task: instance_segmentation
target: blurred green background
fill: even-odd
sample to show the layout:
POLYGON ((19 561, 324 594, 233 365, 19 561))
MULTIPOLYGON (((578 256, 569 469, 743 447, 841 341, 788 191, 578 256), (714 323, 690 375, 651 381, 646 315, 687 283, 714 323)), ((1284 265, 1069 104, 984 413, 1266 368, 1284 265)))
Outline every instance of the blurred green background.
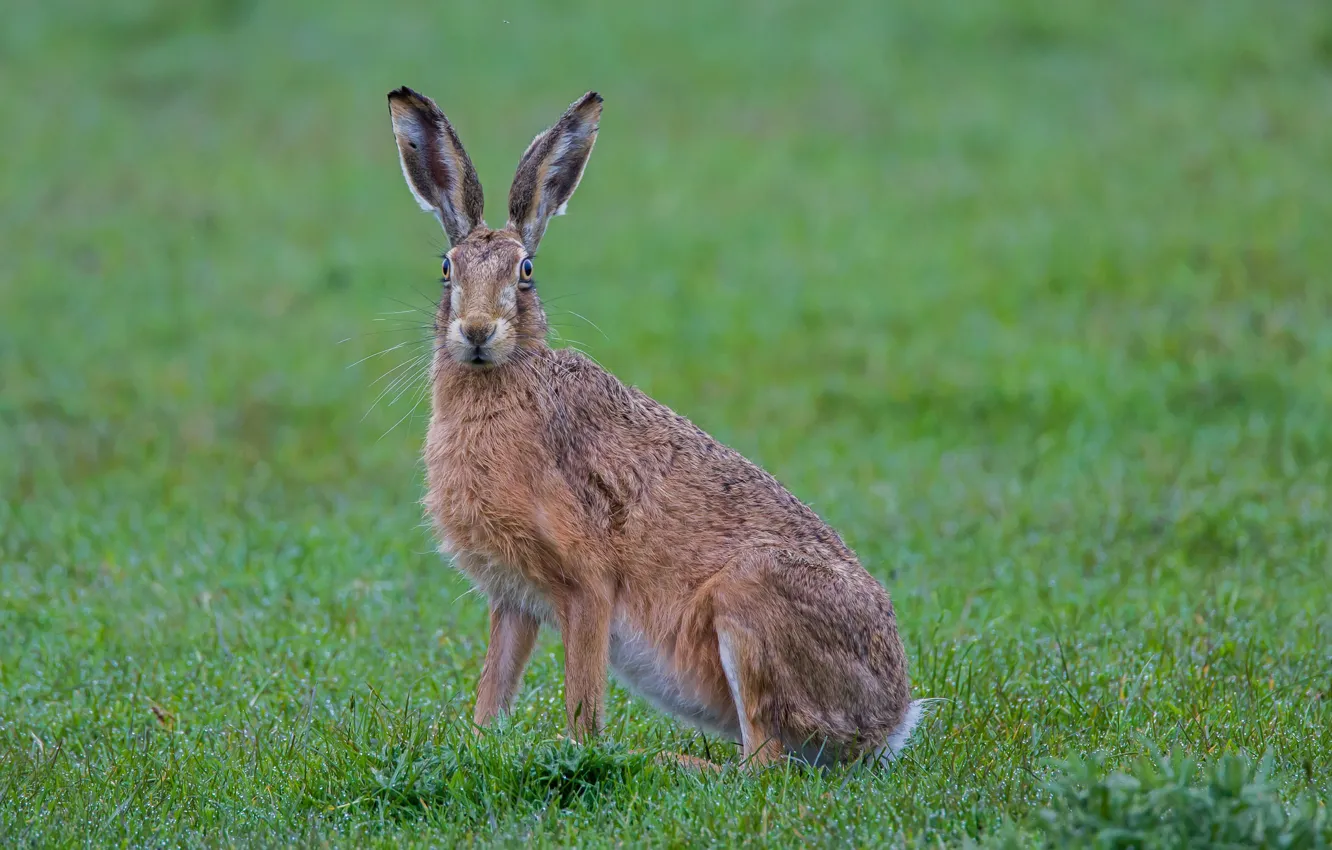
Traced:
MULTIPOLYGON (((1332 440, 1332 8, 1323 2, 1033 2, 316 3, 18 0, 0 25, 0 835, 18 843, 216 843, 520 841, 702 843, 733 840, 951 842, 1025 826, 1055 759, 1102 749, 1113 762, 1175 745, 1201 759, 1272 749, 1280 797, 1328 796, 1332 747, 1328 493, 1332 440), (404 83, 437 99, 478 166, 496 226, 518 154, 573 98, 594 87, 607 98, 599 143, 578 194, 542 243, 541 285, 561 337, 765 466, 838 528, 894 595, 920 695, 946 698, 908 762, 890 775, 687 778, 647 769, 630 795, 553 805, 549 797, 439 790, 447 812, 370 791, 400 758, 445 749, 480 669, 485 607, 435 554, 421 519, 421 324, 436 298, 441 232, 402 185, 384 95, 404 83)), ((537 748, 561 729, 559 643, 547 636, 538 652, 510 740, 537 748)), ((615 690, 609 736, 618 743, 735 757, 615 690)), ((486 771, 523 758, 495 748, 486 771)))

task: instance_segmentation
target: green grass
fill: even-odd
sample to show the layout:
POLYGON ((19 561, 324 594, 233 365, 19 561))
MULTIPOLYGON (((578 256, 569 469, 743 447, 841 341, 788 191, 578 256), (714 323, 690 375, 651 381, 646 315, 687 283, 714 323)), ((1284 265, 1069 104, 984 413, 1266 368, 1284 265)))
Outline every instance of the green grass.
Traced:
POLYGON ((0 826, 3 846, 596 844, 1073 842, 1182 823, 1254 839, 1253 812, 1279 812, 1326 840, 1332 768, 1332 12, 1324 2, 860 2, 396 4, 21 0, 0 25, 0 826), (404 83, 436 96, 459 129, 489 190, 493 225, 522 147, 574 97, 595 86, 607 97, 600 141, 578 195, 543 244, 541 281, 562 336, 768 468, 835 525, 894 594, 918 695, 945 699, 906 759, 889 773, 789 769, 700 777, 659 766, 641 753, 673 748, 736 762, 734 747, 698 736, 613 688, 605 743, 582 750, 563 744, 559 641, 543 636, 512 722, 476 741, 464 725, 484 646, 484 605, 435 553, 421 519, 419 384, 375 380, 414 354, 420 314, 434 299, 441 234, 401 184, 383 95, 404 83), (1152 758, 1173 749, 1204 766, 1180 779, 1152 758))

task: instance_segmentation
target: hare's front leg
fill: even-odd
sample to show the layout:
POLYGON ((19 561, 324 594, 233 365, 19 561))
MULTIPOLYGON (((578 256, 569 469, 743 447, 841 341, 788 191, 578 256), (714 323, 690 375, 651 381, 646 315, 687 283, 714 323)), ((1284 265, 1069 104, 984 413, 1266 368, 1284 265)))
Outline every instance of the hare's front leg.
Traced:
POLYGON ((584 590, 574 591, 557 609, 565 655, 566 709, 570 731, 576 740, 587 741, 599 733, 603 717, 604 695, 607 674, 612 605, 608 597, 584 590))
POLYGON ((539 621, 525 610, 505 603, 492 603, 490 610, 490 636, 477 693, 474 715, 474 723, 484 727, 498 715, 509 711, 524 669, 533 648, 539 629, 539 621))

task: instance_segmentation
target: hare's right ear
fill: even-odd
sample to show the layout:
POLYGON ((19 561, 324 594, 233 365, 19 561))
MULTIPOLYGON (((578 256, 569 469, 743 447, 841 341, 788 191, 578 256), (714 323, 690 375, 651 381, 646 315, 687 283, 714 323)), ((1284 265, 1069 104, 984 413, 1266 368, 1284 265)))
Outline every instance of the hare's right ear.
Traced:
POLYGON ((421 207, 437 216, 451 244, 457 244, 479 225, 483 225, 484 200, 479 178, 456 133, 444 114, 431 99, 406 87, 388 93, 388 101, 404 177, 421 207))
POLYGON ((534 139, 521 158, 510 192, 508 226, 518 233, 528 253, 534 255, 550 218, 563 213, 566 205, 580 181, 596 140, 603 99, 597 92, 589 92, 572 104, 554 125, 534 139))

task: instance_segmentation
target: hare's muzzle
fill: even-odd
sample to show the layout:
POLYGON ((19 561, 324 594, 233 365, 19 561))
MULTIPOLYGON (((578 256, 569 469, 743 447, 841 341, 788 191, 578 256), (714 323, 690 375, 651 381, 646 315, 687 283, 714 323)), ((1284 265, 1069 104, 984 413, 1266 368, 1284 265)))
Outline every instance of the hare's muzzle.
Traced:
POLYGON ((464 364, 478 367, 494 365, 503 358, 498 357, 499 323, 488 319, 469 319, 454 323, 451 335, 450 352, 457 361, 464 364))

